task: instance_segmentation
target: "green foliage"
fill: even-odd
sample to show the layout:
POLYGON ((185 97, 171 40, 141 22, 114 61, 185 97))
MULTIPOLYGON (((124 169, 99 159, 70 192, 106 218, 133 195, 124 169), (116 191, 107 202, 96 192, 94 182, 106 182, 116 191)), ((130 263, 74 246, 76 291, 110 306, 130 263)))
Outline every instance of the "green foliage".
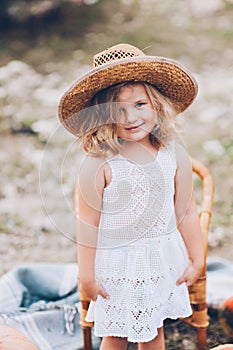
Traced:
POLYGON ((233 140, 232 138, 228 138, 224 140, 223 143, 223 144, 226 154, 232 154, 233 152, 233 140))

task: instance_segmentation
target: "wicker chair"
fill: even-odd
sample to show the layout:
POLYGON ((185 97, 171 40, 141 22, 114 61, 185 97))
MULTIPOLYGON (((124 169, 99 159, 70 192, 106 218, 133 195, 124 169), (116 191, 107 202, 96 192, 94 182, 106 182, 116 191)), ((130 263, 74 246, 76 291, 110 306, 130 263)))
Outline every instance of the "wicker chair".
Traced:
MULTIPOLYGON (((189 289, 190 299, 193 312, 192 316, 189 317, 182 320, 197 330, 197 350, 207 350, 207 336, 208 318, 206 302, 206 262, 205 264, 200 277, 196 283, 191 287, 189 289)), ((201 163, 194 159, 192 159, 192 164, 193 172, 197 174, 200 178, 202 184, 200 206, 200 223, 203 237, 205 256, 205 262, 206 258, 208 245, 208 234, 212 209, 214 186, 212 177, 208 169, 201 163)), ((92 334, 91 330, 93 326, 93 323, 86 322, 85 319, 90 300, 84 296, 79 287, 80 297, 82 307, 80 317, 80 326, 83 332, 83 350, 92 350, 92 334)), ((75 213, 77 210, 76 203, 75 205, 75 213)))

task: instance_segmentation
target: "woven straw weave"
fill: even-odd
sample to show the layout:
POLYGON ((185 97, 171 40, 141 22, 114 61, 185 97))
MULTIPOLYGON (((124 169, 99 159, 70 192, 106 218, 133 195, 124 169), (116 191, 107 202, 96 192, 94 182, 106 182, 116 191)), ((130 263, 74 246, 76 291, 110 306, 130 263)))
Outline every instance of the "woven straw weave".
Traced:
POLYGON ((143 52, 140 50, 134 47, 128 45, 122 44, 118 44, 120 45, 115 46, 112 48, 107 49, 100 53, 95 55, 93 59, 93 66, 96 67, 103 65, 103 64, 111 62, 117 60, 132 57, 141 56, 145 56, 143 52))

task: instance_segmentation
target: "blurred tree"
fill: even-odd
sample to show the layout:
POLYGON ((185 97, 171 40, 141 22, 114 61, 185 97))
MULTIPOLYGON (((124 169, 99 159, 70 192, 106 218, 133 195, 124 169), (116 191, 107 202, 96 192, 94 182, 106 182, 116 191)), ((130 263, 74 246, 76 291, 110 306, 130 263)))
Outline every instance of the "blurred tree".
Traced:
POLYGON ((97 0, 37 0, 0 0, 0 26, 1 30, 7 29, 13 26, 21 25, 27 25, 30 21, 35 20, 40 20, 53 19, 55 20, 59 18, 65 7, 77 5, 79 6, 92 5, 99 1, 97 0))

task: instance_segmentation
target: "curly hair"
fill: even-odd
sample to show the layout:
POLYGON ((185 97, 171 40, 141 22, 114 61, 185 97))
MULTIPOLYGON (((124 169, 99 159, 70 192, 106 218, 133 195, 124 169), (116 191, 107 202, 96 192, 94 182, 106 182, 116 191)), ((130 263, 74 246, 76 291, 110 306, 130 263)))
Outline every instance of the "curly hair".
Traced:
POLYGON ((120 139, 117 134, 117 117, 119 114, 119 109, 118 98, 120 93, 124 87, 129 87, 140 84, 143 85, 155 111, 157 112, 158 121, 149 136, 151 144, 158 148, 166 146, 169 141, 175 136, 176 117, 175 119, 176 114, 171 102, 164 96, 151 84, 143 82, 135 82, 131 81, 117 84, 102 90, 95 94, 92 99, 89 107, 81 112, 77 121, 79 128, 78 138, 80 139, 83 149, 88 155, 97 156, 111 157, 117 154, 124 143, 124 140, 120 139))

